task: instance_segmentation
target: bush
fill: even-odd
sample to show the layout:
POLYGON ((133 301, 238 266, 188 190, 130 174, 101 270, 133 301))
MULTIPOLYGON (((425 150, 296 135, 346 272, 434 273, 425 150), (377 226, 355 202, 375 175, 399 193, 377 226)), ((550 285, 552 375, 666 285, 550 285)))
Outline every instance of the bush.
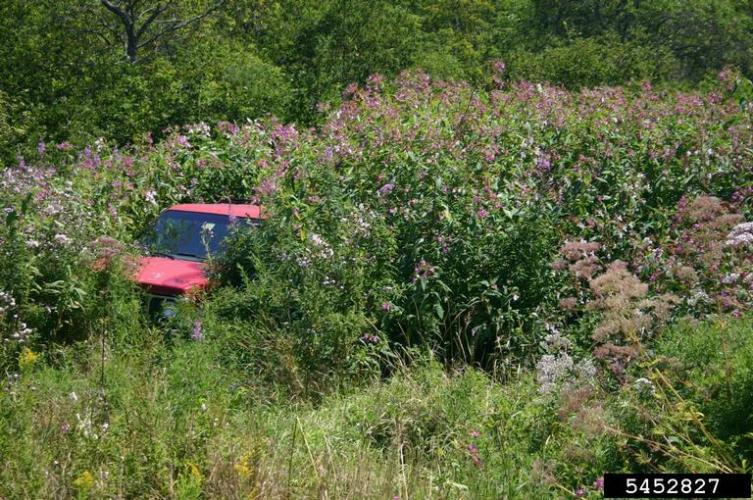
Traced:
POLYGON ((668 48, 644 45, 639 42, 623 42, 615 35, 605 35, 564 41, 536 52, 525 51, 513 52, 509 58, 511 77, 522 80, 555 82, 564 86, 577 88, 601 85, 615 85, 633 82, 666 80, 677 70, 679 63, 668 48))
POLYGON ((678 383, 677 388, 682 396, 697 405, 709 429, 720 439, 730 444, 741 457, 749 457, 753 452, 752 434, 753 424, 749 409, 753 401, 753 330, 750 317, 737 318, 723 317, 698 324, 693 322, 679 325, 664 332, 656 347, 657 355, 665 358, 670 376, 678 383))

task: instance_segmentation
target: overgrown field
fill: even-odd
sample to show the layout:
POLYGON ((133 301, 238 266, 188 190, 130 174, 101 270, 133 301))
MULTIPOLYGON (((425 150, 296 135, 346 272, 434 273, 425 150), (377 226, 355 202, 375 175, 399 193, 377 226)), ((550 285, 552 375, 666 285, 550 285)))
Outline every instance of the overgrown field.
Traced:
POLYGON ((715 89, 701 93, 656 92, 648 82, 639 88, 599 88, 574 92, 538 84, 502 82, 491 93, 409 72, 389 83, 374 75, 364 87, 349 86, 340 107, 320 110, 327 117, 316 131, 274 121, 193 125, 170 131, 164 141, 117 149, 103 139, 80 151, 67 144, 39 144, 37 155, 3 171, 0 186, 5 222, 0 229, 0 367, 6 376, 0 389, 0 497, 162 497, 491 498, 598 497, 604 471, 748 471, 753 454, 753 325, 753 168, 751 83, 726 70, 715 89), (139 252, 135 242, 165 206, 185 201, 249 201, 265 205, 270 218, 256 231, 235 233, 226 253, 209 262, 219 286, 205 297, 190 297, 167 324, 149 323, 138 291, 128 278, 139 252))

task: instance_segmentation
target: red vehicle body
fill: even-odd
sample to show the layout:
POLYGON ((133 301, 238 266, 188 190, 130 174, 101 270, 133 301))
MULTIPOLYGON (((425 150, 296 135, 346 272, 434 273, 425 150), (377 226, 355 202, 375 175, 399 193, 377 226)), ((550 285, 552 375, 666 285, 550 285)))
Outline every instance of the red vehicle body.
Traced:
POLYGON ((205 261, 209 253, 213 254, 221 248, 222 242, 232 224, 240 222, 256 224, 264 218, 261 206, 241 204, 179 204, 171 207, 162 212, 152 233, 144 244, 152 255, 141 257, 134 279, 143 289, 156 298, 168 299, 208 288, 209 281, 205 272, 205 261))

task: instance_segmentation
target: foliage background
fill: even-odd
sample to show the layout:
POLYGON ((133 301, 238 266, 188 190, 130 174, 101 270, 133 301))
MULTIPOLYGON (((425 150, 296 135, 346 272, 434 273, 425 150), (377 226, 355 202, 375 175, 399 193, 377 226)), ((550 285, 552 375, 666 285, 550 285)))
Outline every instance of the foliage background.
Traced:
POLYGON ((178 19, 202 18, 143 47, 131 61, 109 30, 120 26, 97 3, 68 0, 61 2, 3 2, 0 9, 0 145, 5 162, 0 182, 0 497, 398 497, 481 498, 600 497, 604 472, 751 471, 753 424, 750 416, 753 286, 753 151, 748 4, 738 2, 539 1, 363 2, 352 0, 253 2, 228 0, 215 9, 205 1, 156 3, 178 19), (232 200, 263 204, 270 217, 254 232, 237 231, 208 267, 218 285, 211 293, 180 299, 173 319, 156 322, 145 313, 143 294, 130 279, 142 251, 137 243, 163 209, 178 202, 226 202, 232 200))
MULTIPOLYGON (((555 0, 423 0, 419 2, 342 0, 309 1, 227 0, 205 17, 140 49, 135 64, 126 59, 119 20, 98 2, 71 0, 36 2, 8 0, 0 9, 0 125, 0 152, 7 163, 33 150, 39 142, 82 144, 102 136, 121 144, 139 140, 146 132, 161 138, 166 127, 201 121, 242 121, 272 114, 284 120, 307 124, 321 123, 318 103, 338 101, 346 84, 363 82, 374 72, 392 78, 405 69, 420 68, 435 77, 488 86, 493 75, 490 60, 501 59, 508 64, 508 79, 546 81, 571 88, 645 81, 674 87, 700 84, 729 64, 751 77, 753 13, 749 4, 731 0, 642 2, 637 0, 583 1, 555 0)), ((205 0, 154 2, 171 8, 157 20, 189 19, 215 3, 205 0)))

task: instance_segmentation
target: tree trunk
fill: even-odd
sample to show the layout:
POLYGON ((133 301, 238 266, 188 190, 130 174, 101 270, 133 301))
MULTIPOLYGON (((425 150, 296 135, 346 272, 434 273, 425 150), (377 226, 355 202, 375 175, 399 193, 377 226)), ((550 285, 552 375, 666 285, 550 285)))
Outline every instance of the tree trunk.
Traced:
POLYGON ((127 24, 126 29, 126 54, 128 59, 131 64, 135 64, 137 61, 137 53, 139 40, 132 25, 128 26, 127 24))

